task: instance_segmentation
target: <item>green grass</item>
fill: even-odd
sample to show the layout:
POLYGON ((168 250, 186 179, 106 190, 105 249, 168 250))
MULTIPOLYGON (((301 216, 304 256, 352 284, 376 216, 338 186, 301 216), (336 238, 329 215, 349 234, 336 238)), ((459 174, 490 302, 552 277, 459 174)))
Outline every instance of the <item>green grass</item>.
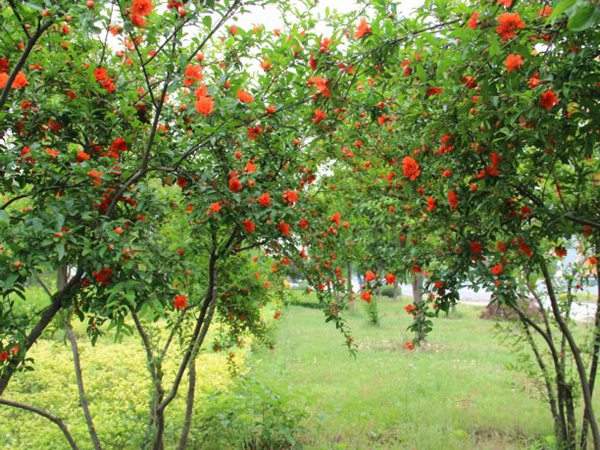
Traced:
POLYGON ((359 348, 357 358, 351 357, 344 347, 342 337, 330 324, 325 324, 320 310, 290 305, 282 317, 275 350, 262 350, 254 353, 248 362, 256 379, 277 391, 289 394, 310 413, 304 425, 308 431, 300 438, 307 449, 499 449, 527 448, 534 441, 552 435, 552 423, 546 405, 524 375, 507 368, 507 364, 515 362, 516 355, 502 344, 494 329, 494 322, 478 319, 479 308, 462 306, 453 317, 436 319, 433 332, 425 349, 412 352, 403 349, 402 344, 411 337, 406 330, 410 320, 402 308, 403 302, 380 300, 381 326, 369 325, 364 309, 359 305, 348 318, 359 348))

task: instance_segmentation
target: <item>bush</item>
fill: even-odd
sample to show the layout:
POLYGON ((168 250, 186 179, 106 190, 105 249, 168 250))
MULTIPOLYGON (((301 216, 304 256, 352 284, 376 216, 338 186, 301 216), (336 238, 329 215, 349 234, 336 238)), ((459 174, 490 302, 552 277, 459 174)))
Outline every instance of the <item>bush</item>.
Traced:
POLYGON ((264 385, 247 377, 240 378, 236 384, 226 391, 217 391, 207 397, 206 403, 198 407, 199 416, 195 417, 192 430, 191 449, 215 450, 227 448, 236 449, 290 449, 299 447, 296 437, 301 430, 300 422, 305 418, 305 412, 292 405, 289 399, 274 392, 264 385))
POLYGON ((401 291, 399 288, 395 288, 394 286, 387 285, 380 288, 380 295, 386 297, 390 298, 394 298, 398 297, 401 293, 401 291))
POLYGON ((377 301, 376 299, 372 299, 372 301, 368 303, 366 303, 366 310, 368 317, 369 322, 373 325, 379 325, 380 322, 378 310, 377 301))

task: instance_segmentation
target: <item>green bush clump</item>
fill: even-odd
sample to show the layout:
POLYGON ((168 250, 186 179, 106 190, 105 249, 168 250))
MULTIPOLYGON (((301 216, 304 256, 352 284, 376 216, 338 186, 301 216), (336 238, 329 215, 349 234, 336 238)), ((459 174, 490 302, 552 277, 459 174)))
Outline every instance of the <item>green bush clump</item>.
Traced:
POLYGON ((399 296, 400 294, 400 289, 390 285, 385 285, 387 286, 382 286, 379 293, 382 296, 390 298, 395 298, 399 296))
POLYGON ((291 449, 300 447, 297 438, 302 430, 301 424, 306 415, 304 411, 293 404, 290 399, 272 391, 265 385, 247 377, 241 377, 231 389, 215 391, 207 396, 205 404, 199 406, 192 428, 192 449, 217 450, 226 448, 237 449, 291 449))
POLYGON ((374 297, 368 304, 367 302, 365 306, 368 318, 369 323, 376 326, 380 324, 380 320, 378 308, 377 301, 374 297))

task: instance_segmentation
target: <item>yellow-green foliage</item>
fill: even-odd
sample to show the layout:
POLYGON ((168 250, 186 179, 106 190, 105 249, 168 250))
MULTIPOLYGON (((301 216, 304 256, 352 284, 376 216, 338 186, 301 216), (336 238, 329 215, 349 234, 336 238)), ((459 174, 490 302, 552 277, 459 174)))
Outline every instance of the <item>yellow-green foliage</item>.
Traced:
MULTIPOLYGON (((125 337, 120 343, 107 337, 101 338, 93 348, 82 332, 78 329, 80 350, 86 388, 97 430, 105 448, 114 450, 123 449, 139 449, 145 433, 149 410, 150 384, 143 350, 136 336, 125 337)), ((47 409, 64 420, 82 449, 91 448, 82 412, 79 406, 70 347, 59 339, 42 339, 29 354, 35 359, 35 371, 18 373, 4 395, 8 398, 47 409)), ((62 450, 68 448, 61 432, 54 424, 38 416, 0 405, 0 448, 15 450, 62 450)), ((227 386, 231 379, 228 367, 228 354, 205 352, 197 360, 197 397, 196 408, 202 408, 203 400, 209 391, 227 386)), ((184 398, 187 387, 187 376, 177 398, 167 409, 167 447, 171 447, 176 440, 183 418, 184 398)), ((169 387, 177 367, 178 349, 173 346, 172 357, 165 362, 165 385, 169 387)), ((243 363, 244 354, 239 352, 234 361, 239 365, 243 363)))

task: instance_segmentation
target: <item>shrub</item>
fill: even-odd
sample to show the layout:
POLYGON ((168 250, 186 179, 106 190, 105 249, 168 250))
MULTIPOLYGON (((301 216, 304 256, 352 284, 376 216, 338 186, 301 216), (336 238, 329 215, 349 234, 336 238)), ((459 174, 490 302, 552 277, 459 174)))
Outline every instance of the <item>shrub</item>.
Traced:
POLYGON ((247 377, 239 379, 237 383, 226 391, 216 391, 208 396, 206 405, 199 409, 201 415, 195 417, 192 431, 191 448, 205 450, 229 448, 242 449, 289 449, 298 447, 297 436, 301 430, 301 422, 305 416, 304 411, 291 404, 290 399, 274 392, 264 385, 247 377))
POLYGON ((402 291, 398 288, 393 287, 395 286, 385 285, 387 286, 382 286, 380 290, 380 295, 386 297, 391 298, 395 298, 399 296, 401 292, 402 291))
POLYGON ((377 301, 376 299, 372 299, 372 301, 366 304, 365 308, 367 313, 369 322, 373 325, 379 325, 380 321, 378 310, 377 301))

